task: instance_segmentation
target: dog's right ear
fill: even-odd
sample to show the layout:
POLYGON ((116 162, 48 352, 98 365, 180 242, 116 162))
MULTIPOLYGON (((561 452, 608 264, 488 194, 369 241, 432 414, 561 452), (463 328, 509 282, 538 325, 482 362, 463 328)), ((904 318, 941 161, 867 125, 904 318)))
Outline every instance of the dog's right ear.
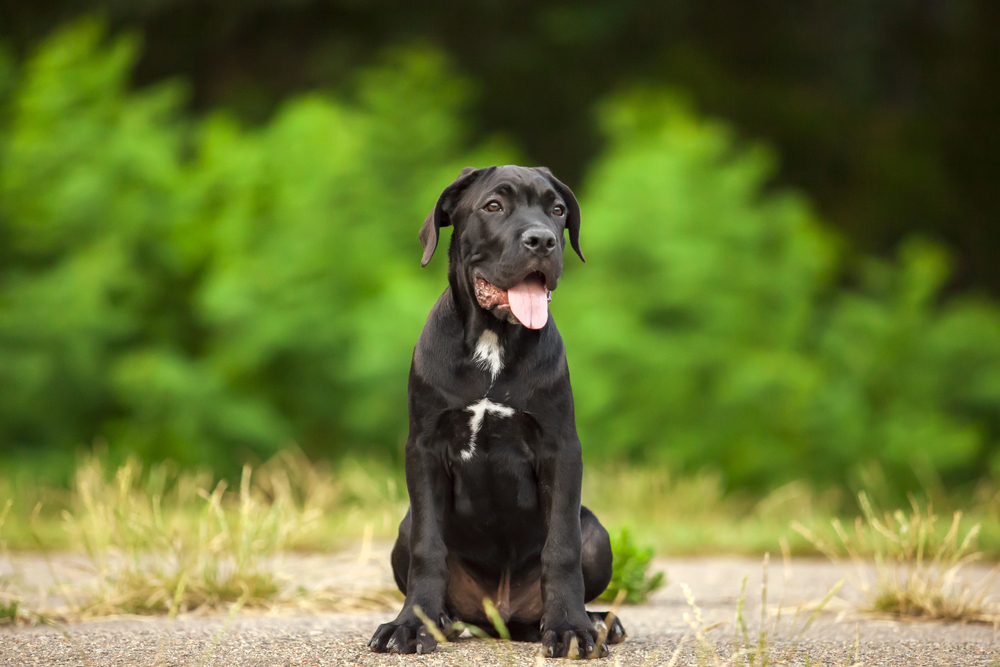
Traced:
POLYGON ((435 252, 438 243, 440 227, 452 225, 451 216, 455 205, 465 188, 472 184, 487 170, 470 167, 465 167, 457 179, 442 192, 433 210, 429 213, 420 230, 419 237, 424 250, 421 262, 421 267, 426 267, 435 252))

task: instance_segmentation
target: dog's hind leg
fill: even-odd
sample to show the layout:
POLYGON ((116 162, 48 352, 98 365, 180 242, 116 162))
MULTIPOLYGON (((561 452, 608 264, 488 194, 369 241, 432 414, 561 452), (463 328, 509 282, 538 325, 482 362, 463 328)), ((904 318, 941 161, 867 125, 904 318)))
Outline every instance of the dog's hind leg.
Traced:
POLYGON ((610 627, 606 625, 608 612, 587 612, 594 627, 599 633, 606 632, 605 644, 617 644, 622 642, 626 638, 627 633, 617 616, 613 618, 610 627))
POLYGON ((582 546, 581 555, 585 600, 589 602, 599 596, 607 588, 612 576, 612 554, 609 535, 597 518, 590 510, 585 507, 581 506, 580 514, 582 546))
MULTIPOLYGON (((589 602, 599 596, 607 587, 611 579, 613 557, 610 542, 610 537, 595 515, 585 507, 581 506, 582 567, 585 587, 585 600, 589 602)), ((606 644, 618 644, 626 638, 626 632, 619 619, 615 618, 610 627, 605 627, 606 612, 587 612, 598 633, 606 628, 606 644)))
POLYGON ((411 519, 409 509, 400 524, 399 529, 398 536, 391 554, 391 562, 394 578, 397 586, 404 596, 407 594, 407 579, 410 563, 410 546, 409 548, 411 519))

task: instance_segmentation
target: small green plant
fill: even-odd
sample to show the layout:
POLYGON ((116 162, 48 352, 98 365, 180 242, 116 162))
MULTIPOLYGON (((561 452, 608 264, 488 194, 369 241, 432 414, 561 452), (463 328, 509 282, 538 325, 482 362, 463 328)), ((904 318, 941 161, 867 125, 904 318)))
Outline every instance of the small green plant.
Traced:
POLYGON ((14 592, 12 584, 8 577, 4 576, 0 576, 0 625, 11 623, 16 623, 24 618, 24 610, 21 605, 20 597, 14 592))
MULTIPOLYGON (((912 495, 910 513, 899 510, 878 515, 866 493, 861 491, 858 499, 864 517, 856 517, 853 535, 836 518, 831 522, 841 546, 856 567, 852 582, 865 594, 867 610, 904 617, 937 620, 981 622, 1000 625, 1000 603, 987 596, 998 571, 995 567, 973 591, 968 580, 961 576, 963 568, 983 558, 975 546, 981 524, 975 524, 960 538, 961 512, 955 512, 946 531, 942 530, 931 505, 922 508, 912 495), (874 582, 870 574, 869 563, 862 557, 871 553, 874 561, 874 582)), ((839 550, 817 536, 800 524, 793 522, 792 526, 834 562, 840 562, 839 550)))
POLYGON ((649 594, 666 584, 664 572, 658 572, 650 576, 648 572, 653 554, 652 547, 639 548, 635 545, 627 528, 622 528, 618 535, 610 537, 613 556, 613 572, 611 582, 599 599, 614 602, 621 591, 625 592, 624 602, 630 604, 639 604, 645 601, 649 594))

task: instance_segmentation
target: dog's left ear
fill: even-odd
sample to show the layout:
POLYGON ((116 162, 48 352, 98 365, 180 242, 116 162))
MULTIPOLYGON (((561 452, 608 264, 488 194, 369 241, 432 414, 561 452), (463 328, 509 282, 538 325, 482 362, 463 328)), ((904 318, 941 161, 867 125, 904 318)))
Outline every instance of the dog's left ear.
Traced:
POLYGON ((465 189, 477 180, 486 172, 495 168, 479 169, 472 167, 465 167, 457 179, 442 192, 434 208, 428 215, 420 229, 419 236, 424 250, 420 266, 426 267, 435 252, 438 243, 440 227, 450 226, 452 224, 451 217, 455 204, 465 189))
POLYGON ((579 238, 581 219, 581 215, 579 205, 575 196, 571 189, 556 178, 547 167, 539 167, 534 169, 546 177, 564 200, 568 208, 566 227, 569 232, 571 246, 582 261, 586 261, 579 244, 579 238))

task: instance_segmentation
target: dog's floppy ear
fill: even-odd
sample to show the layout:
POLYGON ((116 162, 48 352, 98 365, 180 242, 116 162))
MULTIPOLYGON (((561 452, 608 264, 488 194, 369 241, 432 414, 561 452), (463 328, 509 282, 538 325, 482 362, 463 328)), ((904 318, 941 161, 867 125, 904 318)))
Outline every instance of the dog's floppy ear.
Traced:
POLYGON ((547 167, 539 167, 535 169, 544 175, 552 184, 556 190, 564 200, 568 209, 566 227, 569 232, 571 246, 582 261, 586 261, 579 244, 579 239, 581 216, 579 205, 575 196, 571 189, 556 178, 547 167))
POLYGON ((451 216, 455 203, 464 189, 476 181, 484 170, 466 166, 462 171, 457 179, 441 193, 435 206, 424 221, 419 233, 419 237, 424 250, 420 266, 426 267, 435 252, 438 243, 440 227, 452 225, 451 216))

